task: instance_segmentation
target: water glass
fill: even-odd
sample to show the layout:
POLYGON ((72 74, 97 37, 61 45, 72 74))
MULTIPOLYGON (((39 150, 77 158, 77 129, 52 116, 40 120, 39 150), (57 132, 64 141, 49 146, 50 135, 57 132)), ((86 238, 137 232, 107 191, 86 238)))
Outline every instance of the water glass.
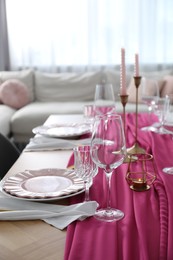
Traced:
POLYGON ((100 115, 109 114, 113 112, 115 112, 115 98, 112 84, 104 83, 100 84, 98 84, 96 85, 95 94, 95 104, 94 102, 95 108, 95 115, 100 115))
POLYGON ((96 175, 98 171, 98 167, 97 166, 93 161, 91 157, 91 147, 87 145, 83 145, 85 146, 80 146, 73 148, 74 154, 74 162, 75 172, 77 176, 83 179, 85 186, 85 201, 89 201, 89 189, 92 184, 93 180, 93 179, 96 175))

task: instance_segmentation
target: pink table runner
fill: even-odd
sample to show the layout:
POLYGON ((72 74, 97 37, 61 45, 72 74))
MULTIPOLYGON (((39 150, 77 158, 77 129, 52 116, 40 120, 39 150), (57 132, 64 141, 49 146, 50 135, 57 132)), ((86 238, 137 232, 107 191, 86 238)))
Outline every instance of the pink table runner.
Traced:
MULTIPOLYGON (((138 141, 141 146, 145 148, 148 152, 153 154, 158 170, 158 176, 151 189, 145 192, 135 192, 130 189, 125 179, 127 168, 127 164, 123 164, 115 170, 116 174, 113 174, 112 181, 111 200, 112 206, 121 210, 125 213, 125 217, 121 220, 117 222, 107 223, 101 222, 92 217, 81 222, 77 221, 68 226, 64 259, 67 260, 106 260, 151 260, 169 260, 173 259, 173 176, 163 173, 161 168, 173 165, 173 140, 171 135, 159 135, 155 133, 141 131, 140 128, 146 125, 148 115, 140 114, 139 119, 138 141)), ((104 206, 106 202, 105 193, 105 176, 100 168, 99 173, 95 178, 93 185, 90 190, 90 196, 92 200, 96 200, 100 206, 104 206)), ((127 114, 126 125, 127 147, 133 146, 135 139, 135 114, 127 114)), ((83 200, 83 195, 73 197, 73 202, 78 202, 83 200)))

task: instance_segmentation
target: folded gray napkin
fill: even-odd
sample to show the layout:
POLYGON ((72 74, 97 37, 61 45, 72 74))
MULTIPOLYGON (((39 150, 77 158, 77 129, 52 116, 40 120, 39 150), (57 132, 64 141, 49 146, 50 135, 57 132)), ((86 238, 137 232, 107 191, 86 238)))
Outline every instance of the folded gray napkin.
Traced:
POLYGON ((42 136, 36 136, 38 137, 31 138, 29 144, 26 146, 24 151, 35 151, 54 150, 58 150, 73 149, 73 147, 80 145, 86 145, 91 143, 91 139, 89 138, 77 140, 66 139, 54 138, 42 136))
POLYGON ((36 202, 32 202, 28 201, 9 198, 2 196, 0 199, 0 220, 6 220, 10 221, 19 220, 28 220, 41 219, 47 223, 52 225, 57 228, 62 230, 75 220, 83 220, 87 217, 94 216, 97 206, 97 201, 92 201, 80 203, 68 206, 62 206, 43 203, 36 202))

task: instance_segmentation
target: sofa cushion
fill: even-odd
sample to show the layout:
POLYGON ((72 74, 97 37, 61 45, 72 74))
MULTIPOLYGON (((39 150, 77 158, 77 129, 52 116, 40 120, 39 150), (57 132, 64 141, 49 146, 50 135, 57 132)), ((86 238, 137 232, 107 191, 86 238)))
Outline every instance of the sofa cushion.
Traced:
POLYGON ((18 109, 24 106, 30 102, 29 93, 27 86, 19 80, 11 79, 12 80, 7 80, 3 83, 0 86, 0 99, 2 102, 2 103, 7 105, 13 108, 18 109))
MULTIPOLYGON (((113 89, 115 94, 115 100, 118 101, 119 99, 119 97, 118 97, 120 93, 120 71, 118 70, 113 70, 109 69, 111 70, 107 70, 104 72, 105 76, 106 82, 111 84, 113 85, 113 89)), ((126 73, 126 79, 127 85, 129 84, 131 79, 131 75, 130 73, 126 73)))
POLYGON ((13 79, 19 80, 23 82, 27 87, 29 91, 30 102, 34 100, 34 71, 32 70, 23 70, 21 71, 4 71, 0 72, 0 81, 5 82, 6 80, 13 79))
MULTIPOLYGON (((139 103, 143 103, 142 100, 142 88, 144 83, 148 85, 148 94, 149 96, 153 96, 155 93, 156 95, 155 88, 153 88, 153 84, 158 83, 159 93, 160 93, 164 85, 164 80, 154 80, 146 78, 144 78, 143 80, 142 78, 141 84, 138 89, 138 101, 139 103)), ((134 79, 132 78, 130 83, 127 89, 128 95, 129 93, 128 102, 136 103, 136 88, 134 83, 134 79)))
POLYGON ((47 102, 58 101, 62 102, 63 101, 88 101, 94 99, 95 89, 96 84, 100 83, 103 75, 99 72, 72 73, 52 73, 54 74, 38 72, 38 70, 35 74, 35 85, 36 97, 37 101, 47 102))

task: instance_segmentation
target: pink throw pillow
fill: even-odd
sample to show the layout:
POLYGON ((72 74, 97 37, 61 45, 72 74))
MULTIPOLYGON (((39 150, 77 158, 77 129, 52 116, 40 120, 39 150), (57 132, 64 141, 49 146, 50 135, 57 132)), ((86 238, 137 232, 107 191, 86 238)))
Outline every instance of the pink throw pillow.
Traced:
POLYGON ((11 79, 7 80, 0 85, 0 99, 2 103, 16 109, 18 109, 24 106, 29 103, 30 99, 29 98, 29 94, 27 86, 22 82, 18 80, 14 79, 11 79))
MULTIPOLYGON (((169 75, 164 77, 165 83, 163 88, 161 92, 161 97, 165 97, 165 95, 168 95, 173 94, 173 76, 169 75)), ((173 101, 171 102, 172 104, 173 102, 173 101)))
MULTIPOLYGON (((132 78, 130 83, 127 89, 127 91, 129 95, 128 100, 129 102, 134 103, 136 102, 136 88, 134 84, 134 79, 132 78)), ((148 88, 149 90, 148 95, 154 95, 152 85, 154 84, 154 80, 150 79, 147 78, 146 81, 147 86, 148 84, 148 88)), ((138 101, 139 103, 143 103, 142 100, 142 84, 141 84, 138 89, 138 101)), ((164 80, 158 80, 157 83, 158 83, 159 91, 159 93, 162 89, 164 84, 164 80)))

